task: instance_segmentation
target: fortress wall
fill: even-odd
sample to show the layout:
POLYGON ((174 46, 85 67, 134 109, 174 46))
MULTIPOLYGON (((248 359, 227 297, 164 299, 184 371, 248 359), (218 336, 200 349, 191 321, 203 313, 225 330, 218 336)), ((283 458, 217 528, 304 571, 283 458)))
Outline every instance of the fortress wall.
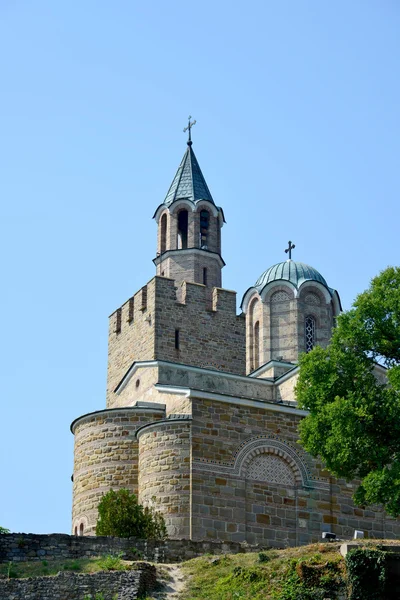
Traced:
POLYGON ((107 399, 107 406, 112 407, 115 401, 113 392, 127 370, 134 361, 153 360, 154 356, 155 343, 154 338, 154 317, 153 310, 155 299, 155 278, 148 283, 109 317, 108 354, 107 399))
POLYGON ((75 436, 74 459, 72 532, 79 531, 83 523, 83 535, 94 535, 97 519, 97 506, 102 496, 110 489, 127 488, 137 495, 138 491, 138 442, 134 435, 138 427, 150 422, 163 418, 165 412, 161 409, 127 408, 101 411, 82 417, 73 423, 73 432, 75 436))
POLYGON ((236 315, 236 297, 235 292, 218 289, 213 290, 214 304, 217 310, 210 310, 211 305, 208 300, 206 286, 198 284, 183 282, 181 287, 182 297, 182 303, 178 303, 172 297, 171 291, 174 287, 174 282, 165 278, 157 278, 156 311, 155 325, 156 347, 156 359, 182 363, 195 366, 215 368, 222 371, 241 374, 245 375, 245 319, 236 315), (175 330, 179 330, 179 350, 175 346, 175 330))
POLYGON ((146 506, 152 506, 163 514, 169 535, 173 537, 190 537, 190 466, 191 442, 190 438, 191 422, 187 420, 174 420, 170 419, 145 428, 138 432, 139 444, 139 502, 146 506))

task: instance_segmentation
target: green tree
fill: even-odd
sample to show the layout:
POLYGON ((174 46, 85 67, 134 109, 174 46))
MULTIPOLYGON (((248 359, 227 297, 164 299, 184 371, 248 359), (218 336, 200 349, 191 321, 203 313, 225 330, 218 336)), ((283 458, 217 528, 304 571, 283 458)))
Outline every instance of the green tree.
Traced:
POLYGON ((96 535, 103 535, 107 536, 149 538, 164 539, 167 535, 165 524, 163 516, 152 508, 144 507, 137 502, 137 497, 127 489, 119 489, 117 492, 111 489, 101 499, 98 506, 98 518, 96 526, 96 535))
POLYGON ((400 267, 389 267, 372 280, 370 288, 357 297, 351 310, 339 316, 331 341, 327 349, 316 347, 309 353, 301 356, 299 378, 295 390, 300 407, 308 410, 309 414, 300 424, 300 441, 304 448, 314 456, 320 456, 334 476, 361 480, 354 497, 357 504, 381 503, 392 516, 400 516, 400 267), (377 363, 387 367, 388 386, 378 375, 377 363))
POLYGON ((6 528, 0 526, 0 534, 6 534, 10 533, 10 530, 6 528))

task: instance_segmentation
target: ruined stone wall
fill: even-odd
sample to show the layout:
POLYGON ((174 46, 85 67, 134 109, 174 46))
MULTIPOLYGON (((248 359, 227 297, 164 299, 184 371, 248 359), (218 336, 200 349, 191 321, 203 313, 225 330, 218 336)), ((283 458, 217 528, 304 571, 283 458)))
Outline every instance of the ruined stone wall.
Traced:
POLYGON ((362 509, 355 506, 351 498, 355 490, 354 484, 331 478, 322 465, 305 453, 298 444, 297 428, 302 415, 290 410, 280 412, 254 407, 197 399, 193 401, 192 442, 192 539, 215 538, 222 540, 243 541, 279 546, 303 544, 319 541, 323 531, 332 531, 340 537, 352 537, 355 529, 363 530, 370 537, 395 537, 400 534, 400 522, 384 516, 379 507, 362 509))
POLYGON ((193 541, 181 539, 147 540, 134 538, 98 537, 79 537, 62 534, 53 534, 47 535, 15 533, 11 534, 0 535, 0 563, 40 561, 64 561, 97 557, 106 554, 115 554, 122 553, 122 558, 126 560, 144 560, 165 563, 187 560, 206 553, 211 554, 238 553, 255 550, 251 546, 243 545, 238 543, 207 540, 203 541, 193 541))
POLYGON ((101 572, 90 574, 79 574, 68 572, 61 572, 54 576, 4 580, 0 580, 0 598, 9 600, 26 600, 30 598, 37 598, 41 600, 81 600, 90 594, 93 599, 97 593, 102 593, 105 600, 113 600, 117 596, 118 600, 133 600, 144 597, 147 592, 151 592, 156 587, 156 571, 154 566, 142 563, 136 571, 101 572))
POLYGON ((156 421, 164 417, 163 409, 128 408, 101 411, 82 417, 74 422, 72 429, 75 436, 74 457, 72 532, 82 533, 88 535, 94 535, 97 519, 97 506, 102 496, 110 489, 127 488, 137 495, 138 491, 138 442, 134 434, 139 427, 149 422, 156 421))
POLYGON ((190 432, 191 424, 190 420, 174 420, 170 419, 145 428, 138 432, 139 444, 139 502, 144 505, 150 505, 163 514, 169 535, 173 537, 190 537, 190 472, 191 436, 190 432))

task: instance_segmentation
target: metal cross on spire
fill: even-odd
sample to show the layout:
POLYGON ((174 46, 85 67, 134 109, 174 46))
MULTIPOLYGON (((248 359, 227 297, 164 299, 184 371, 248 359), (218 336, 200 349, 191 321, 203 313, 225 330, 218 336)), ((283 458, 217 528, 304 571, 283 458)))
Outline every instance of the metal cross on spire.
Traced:
POLYGON ((291 251, 295 248, 295 244, 291 244, 293 243, 290 241, 288 243, 288 247, 289 248, 285 249, 285 253, 289 253, 289 260, 291 260, 291 251))
POLYGON ((189 131, 188 138, 188 145, 190 145, 192 144, 191 135, 191 131, 192 127, 196 124, 196 120, 195 119, 192 123, 190 120, 192 118, 189 114, 188 121, 188 126, 184 128, 183 132, 189 131))

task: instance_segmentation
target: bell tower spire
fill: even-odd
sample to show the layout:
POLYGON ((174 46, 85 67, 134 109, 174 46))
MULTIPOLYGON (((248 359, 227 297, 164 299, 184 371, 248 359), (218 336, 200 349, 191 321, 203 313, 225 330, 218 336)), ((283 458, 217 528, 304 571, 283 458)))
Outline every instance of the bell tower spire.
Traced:
POLYGON ((156 266, 157 275, 172 278, 179 284, 184 281, 206 285, 210 289, 222 286, 221 270, 225 264, 221 255, 221 231, 224 221, 223 210, 215 204, 192 147, 191 130, 196 123, 189 115, 188 124, 183 131, 188 131, 187 148, 163 203, 157 208, 154 217, 158 225, 157 255, 153 262, 156 266))

